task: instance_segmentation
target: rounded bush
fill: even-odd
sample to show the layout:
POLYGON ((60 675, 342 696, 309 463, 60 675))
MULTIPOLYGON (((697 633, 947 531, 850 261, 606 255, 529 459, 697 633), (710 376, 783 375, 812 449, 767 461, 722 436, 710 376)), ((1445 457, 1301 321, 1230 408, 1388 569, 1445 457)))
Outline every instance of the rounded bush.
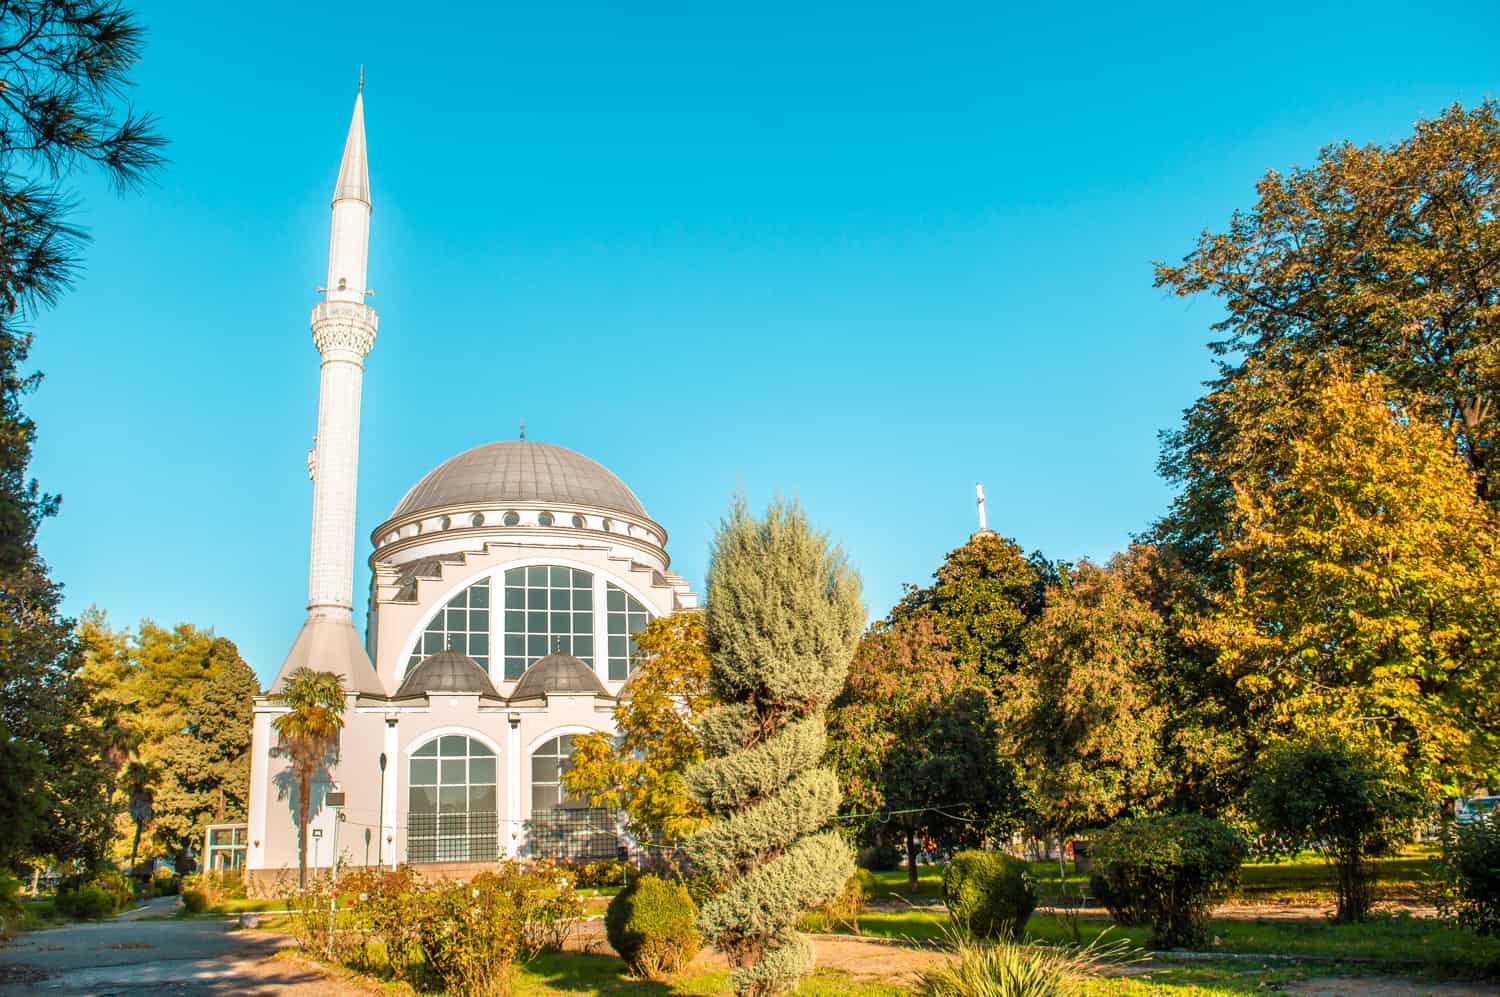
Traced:
POLYGON ((152 895, 158 897, 179 895, 181 888, 181 878, 164 868, 156 870, 151 879, 151 887, 152 895))
POLYGON ((856 864, 861 868, 877 872, 892 871, 900 867, 903 857, 901 850, 889 843, 880 843, 860 848, 857 853, 856 864))
POLYGON ((98 920, 109 916, 117 912, 116 900, 113 895, 94 885, 82 885, 73 891, 58 894, 56 901, 56 908, 69 917, 86 920, 98 920))
POLYGON ((200 887, 191 887, 181 892, 180 896, 181 902, 186 910, 190 913, 203 913, 210 905, 210 899, 206 890, 200 887))
POLYGON ((957 927, 979 938, 1011 938, 1020 936, 1036 904, 1035 881, 1027 864, 1018 859, 996 852, 970 850, 957 853, 949 863, 943 877, 943 894, 950 918, 957 927))
POLYGON ((632 882, 613 899, 606 914, 605 923, 608 941, 632 971, 644 976, 653 977, 674 971, 689 962, 699 949, 701 943, 694 924, 697 909, 686 887, 680 883, 666 881, 653 876, 644 876, 632 882))
POLYGON ((1234 885, 1248 848, 1242 835, 1218 821, 1195 814, 1120 820, 1095 836, 1093 852, 1097 870, 1093 890, 1122 924, 1149 919, 1153 929, 1151 945, 1160 948, 1200 945, 1206 938, 1206 923, 1210 905, 1234 885))
POLYGON ((1444 835, 1443 866, 1446 888, 1439 906, 1442 911, 1482 935, 1500 936, 1500 815, 1471 825, 1449 827, 1444 835))

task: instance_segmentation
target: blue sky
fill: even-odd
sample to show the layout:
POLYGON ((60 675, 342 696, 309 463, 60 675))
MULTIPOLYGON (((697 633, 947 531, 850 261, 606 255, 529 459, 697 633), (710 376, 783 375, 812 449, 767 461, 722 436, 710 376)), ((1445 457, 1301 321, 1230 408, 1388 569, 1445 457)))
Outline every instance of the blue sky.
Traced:
MULTIPOLYGON (((621 475, 668 531, 675 568, 701 584, 712 529, 738 487, 756 503, 796 495, 860 568, 876 616, 974 530, 973 482, 986 484, 992 527, 1054 557, 1107 557, 1158 514, 1170 496, 1154 472, 1158 431, 1173 424, 1206 375, 1215 302, 1177 300, 1151 287, 1151 261, 1181 257, 1204 227, 1220 227, 1265 170, 1309 163, 1327 142, 1391 142, 1452 101, 1476 102, 1495 91, 1500 11, 1494 4, 1148 5, 851 5, 457 5, 265 3, 252 7, 161 2, 138 7, 150 34, 133 101, 160 115, 172 162, 155 185, 119 200, 91 179, 75 187, 93 240, 80 285, 35 322, 34 361, 47 378, 29 404, 40 428, 34 472, 64 503, 41 542, 74 612, 98 603, 116 623, 193 621, 234 639, 264 682, 273 675, 303 616, 311 491, 303 461, 315 425, 317 362, 306 321, 325 267, 329 200, 360 63, 364 65, 374 213, 370 271, 382 331, 366 368, 358 526, 365 538, 418 476, 457 451, 517 433, 581 450, 621 475)), ((369 582, 361 545, 356 593, 369 582)))

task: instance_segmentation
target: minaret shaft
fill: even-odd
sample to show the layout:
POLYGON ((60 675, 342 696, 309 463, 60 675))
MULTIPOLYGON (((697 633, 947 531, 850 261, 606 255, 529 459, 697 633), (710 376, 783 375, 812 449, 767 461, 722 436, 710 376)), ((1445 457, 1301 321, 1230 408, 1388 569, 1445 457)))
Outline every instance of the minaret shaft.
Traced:
POLYGON ((334 349, 324 353, 321 367, 317 441, 316 448, 308 600, 309 615, 350 619, 352 609, 352 581, 354 557, 358 439, 363 370, 362 358, 349 349, 334 349))

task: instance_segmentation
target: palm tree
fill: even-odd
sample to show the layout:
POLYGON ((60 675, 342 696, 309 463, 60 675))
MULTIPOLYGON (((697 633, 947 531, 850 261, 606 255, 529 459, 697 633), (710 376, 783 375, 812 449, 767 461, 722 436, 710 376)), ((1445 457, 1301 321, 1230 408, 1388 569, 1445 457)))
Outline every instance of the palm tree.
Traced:
POLYGON ((272 725, 279 736, 279 749, 290 757, 298 794, 299 887, 305 888, 307 875, 307 825, 310 818, 312 780, 321 767, 337 757, 339 735, 343 725, 344 690, 339 675, 300 667, 288 675, 281 691, 270 696, 273 701, 289 707, 289 712, 277 716, 272 725))
POLYGON ((133 759, 125 767, 120 779, 120 788, 127 795, 129 816, 135 824, 135 828, 129 865, 130 874, 134 876, 139 845, 144 825, 154 818, 154 794, 159 773, 154 763, 133 759))

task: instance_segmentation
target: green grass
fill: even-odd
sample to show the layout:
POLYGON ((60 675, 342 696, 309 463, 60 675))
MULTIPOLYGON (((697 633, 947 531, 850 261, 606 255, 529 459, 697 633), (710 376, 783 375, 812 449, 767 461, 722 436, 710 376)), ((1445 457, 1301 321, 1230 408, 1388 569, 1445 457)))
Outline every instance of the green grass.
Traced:
POLYGON ((20 930, 25 931, 51 927, 65 923, 68 919, 58 912, 54 900, 49 897, 32 899, 22 897, 21 901, 22 917, 20 930))
MULTIPOLYGON (((1448 974, 1500 972, 1500 938, 1482 938, 1438 920, 1396 916, 1380 917, 1363 924, 1340 925, 1326 919, 1280 920, 1259 919, 1252 921, 1215 919, 1209 922, 1210 937, 1219 940, 1204 949, 1213 952, 1370 960, 1391 965, 1420 964, 1448 974)), ((864 935, 926 942, 943 940, 948 929, 946 916, 938 911, 869 912, 859 919, 864 935)), ((1028 924, 1027 936, 1042 942, 1060 943, 1073 941, 1069 920, 1058 915, 1036 914, 1028 924)), ((1133 944, 1144 948, 1149 940, 1150 927, 1141 926, 1126 928, 1112 927, 1110 937, 1128 939, 1133 944)), ((1076 922, 1085 943, 1110 925, 1106 919, 1084 917, 1076 922)))
POLYGON ((287 910, 287 901, 283 899, 226 899, 207 908, 204 913, 213 914, 234 914, 252 912, 281 912, 287 910))
MULTIPOLYGON (((1336 883, 1330 867, 1316 853, 1304 852, 1284 860, 1248 863, 1242 867, 1240 886, 1226 898, 1228 902, 1293 904, 1332 907, 1336 883)), ((1436 845, 1407 846, 1398 855, 1376 861, 1379 871, 1377 898, 1384 901, 1425 901, 1440 876, 1439 851, 1436 845)), ((903 899, 922 905, 941 902, 941 882, 945 863, 919 866, 918 891, 909 894, 906 868, 874 873, 879 886, 875 901, 903 899)), ((1065 898, 1059 886, 1058 866, 1055 860, 1040 860, 1029 863, 1038 886, 1038 902, 1044 906, 1056 905, 1065 898)), ((1076 872, 1072 862, 1066 864, 1065 888, 1070 899, 1087 894, 1089 874, 1076 872)))

